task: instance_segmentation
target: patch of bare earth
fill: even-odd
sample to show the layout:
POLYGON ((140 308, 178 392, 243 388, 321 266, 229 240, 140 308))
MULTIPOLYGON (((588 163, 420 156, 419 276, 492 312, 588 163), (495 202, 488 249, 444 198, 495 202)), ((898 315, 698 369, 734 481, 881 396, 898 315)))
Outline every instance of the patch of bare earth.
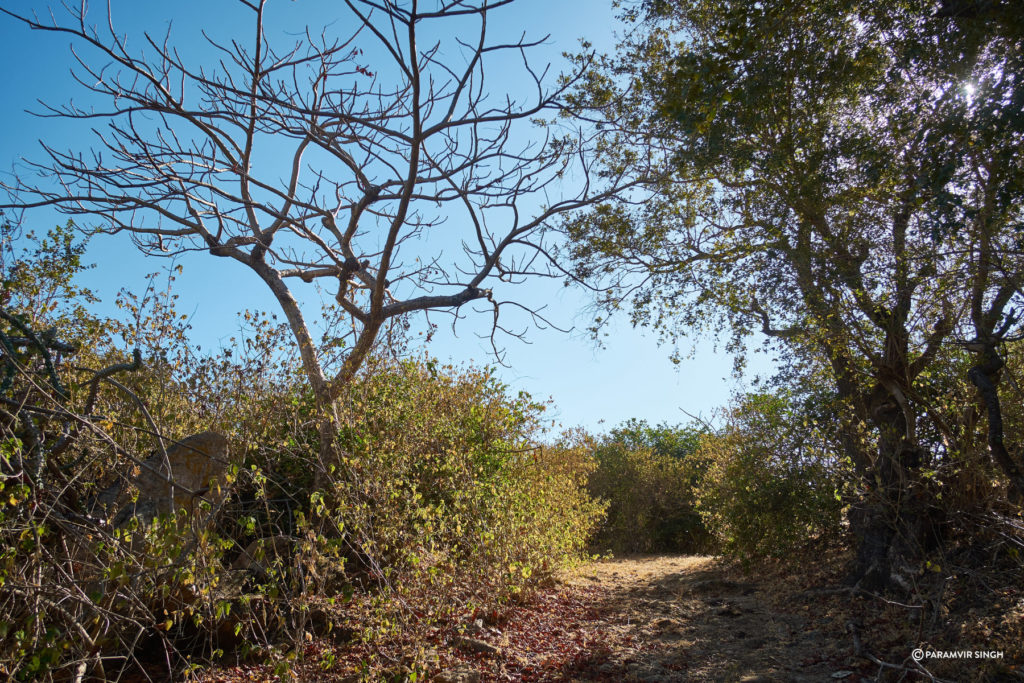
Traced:
MULTIPOLYGON (((756 578, 737 576, 717 558, 690 556, 648 556, 593 563, 567 578, 558 592, 588 608, 549 638, 547 647, 556 651, 540 661, 529 637, 519 637, 523 624, 513 615, 503 636, 508 645, 503 649, 506 666, 489 666, 482 680, 674 681, 823 681, 846 669, 848 680, 859 680, 850 642, 831 639, 823 629, 835 621, 823 615, 812 617, 802 605, 777 606, 756 578), (509 671, 507 661, 533 663, 532 667, 509 671), (565 641, 591 645, 577 652, 566 646, 565 641), (558 661, 554 660, 559 650, 570 650, 558 661)), ((541 633, 549 631, 541 626, 535 630, 541 633)))
POLYGON ((1021 681, 1022 645, 983 630, 971 636, 958 625, 946 635, 913 617, 920 612, 890 601, 836 589, 847 562, 838 551, 824 551, 793 563, 766 563, 747 572, 719 558, 694 556, 644 556, 592 563, 565 577, 560 585, 506 615, 506 622, 485 629, 478 636, 500 649, 463 659, 454 671, 479 673, 480 677, 452 678, 459 681, 533 681, 766 682, 967 681, 1021 681), (1004 650, 1000 661, 915 662, 911 653, 919 647, 936 650, 1004 650))
MULTIPOLYGON (((911 606, 836 588, 847 561, 839 550, 824 550, 785 562, 762 563, 747 572, 719 558, 695 556, 644 556, 589 563, 502 614, 467 620, 455 627, 431 628, 416 645, 401 636, 388 643, 330 645, 320 638, 311 641, 291 680, 313 681, 408 680, 418 668, 417 680, 451 683, 573 681, 723 682, 918 681, 1022 681, 1024 599, 1013 584, 1003 591, 1006 599, 986 616, 973 608, 954 616, 944 608, 931 618, 911 606), (1005 653, 999 661, 914 661, 911 654, 918 647, 935 650, 999 650, 1005 653), (368 671, 364 665, 371 658, 388 666, 368 671)), ((208 671, 204 681, 274 680, 266 667, 227 667, 208 671)))

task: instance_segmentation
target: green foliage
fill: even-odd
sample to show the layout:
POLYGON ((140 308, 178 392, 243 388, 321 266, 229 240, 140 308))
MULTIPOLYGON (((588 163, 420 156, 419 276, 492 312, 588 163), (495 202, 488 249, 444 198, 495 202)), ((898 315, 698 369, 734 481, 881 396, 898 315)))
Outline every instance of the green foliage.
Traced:
MULTIPOLYGON (((785 362, 813 366, 837 410, 836 431, 866 514, 857 517, 862 544, 855 571, 877 587, 891 581, 890 560, 900 553, 909 567, 921 559, 908 549, 937 534, 921 521, 947 507, 920 468, 921 462, 973 458, 977 421, 961 402, 935 389, 953 363, 965 370, 960 343, 975 338, 971 382, 988 387, 989 422, 998 428, 999 347, 1019 334, 1024 266, 1020 244, 1024 174, 1017 159, 1024 134, 1024 90, 1019 81, 1024 25, 1012 2, 968 3, 884 2, 730 0, 723 2, 647 0, 633 5, 618 55, 602 60, 576 93, 580 115, 599 120, 603 143, 597 164, 608 178, 635 177, 637 188, 564 224, 577 275, 590 281, 608 312, 628 310, 634 323, 658 329, 664 338, 728 333, 728 349, 743 354, 750 338, 761 332, 785 362), (903 545, 890 553, 892 538, 903 545)), ((1008 478, 1024 485, 1024 472, 991 434, 992 450, 1008 478)), ((968 395, 962 378, 948 387, 958 396, 968 395)))
POLYGON ((77 237, 73 224, 53 227, 43 237, 7 223, 0 223, 0 305, 11 314, 22 316, 28 326, 41 331, 57 324, 70 336, 81 337, 96 330, 96 318, 87 312, 87 306, 98 300, 92 291, 77 284, 74 277, 93 266, 82 263, 86 243, 77 237))
POLYGON ((989 234, 992 249, 1014 251, 1020 203, 1008 199, 1024 187, 1015 157, 1024 121, 1009 103, 1021 97, 1019 86, 995 76, 1021 57, 1012 46, 1020 34, 1020 19, 998 10, 991 21, 949 25, 926 4, 758 2, 736 0, 729 2, 641 2, 643 19, 627 33, 616 58, 607 58, 578 92, 578 107, 589 116, 602 116, 605 142, 601 159, 609 175, 628 173, 645 183, 650 192, 624 194, 565 225, 578 274, 600 285, 602 301, 611 312, 631 307, 632 320, 659 329, 668 337, 730 329, 736 351, 750 332, 762 330, 813 348, 834 363, 860 371, 886 363, 880 351, 886 335, 908 338, 908 359, 922 355, 927 337, 947 335, 955 308, 940 303, 963 296, 964 263, 955 257, 989 234), (977 55, 977 62, 966 67, 965 54, 977 55))
POLYGON ((63 228, 38 241, 27 235, 22 251, 10 248, 4 299, 21 317, 4 317, 3 338, 23 337, 40 325, 53 326, 46 338, 66 350, 46 357, 26 341, 2 360, 16 374, 2 393, 6 407, 17 397, 22 410, 15 415, 0 407, 0 610, 0 671, 16 679, 114 677, 137 656, 139 645, 159 637, 177 669, 191 669, 233 645, 287 665, 291 656, 277 652, 285 640, 306 635, 313 608, 335 605, 322 629, 341 621, 366 639, 417 630, 506 604, 578 557, 604 509, 584 491, 592 463, 586 450, 566 443, 552 448, 541 444, 543 405, 509 393, 488 370, 444 367, 431 360, 397 360, 377 356, 340 397, 335 457, 324 465, 322 419, 285 328, 270 315, 244 312, 237 341, 214 353, 202 354, 188 344, 188 319, 176 311, 172 284, 180 269, 152 275, 142 295, 121 291, 119 320, 97 320, 82 306, 90 300, 74 283, 83 247, 63 228), (133 470, 158 444, 212 428, 228 436, 230 464, 209 493, 189 507, 150 521, 131 517, 122 528, 103 520, 113 513, 95 502, 99 491, 120 481, 131 494, 133 470), (140 349, 140 363, 124 363, 123 343, 140 349), (233 569, 246 551, 250 569, 233 569))
POLYGON ((339 438, 343 471, 339 475, 334 497, 344 505, 337 513, 349 539, 365 562, 384 568, 386 580, 428 597, 434 616, 463 609, 469 596, 478 608, 498 605, 579 554, 601 510, 582 489, 591 465, 582 450, 570 446, 546 447, 538 442, 543 407, 524 394, 511 398, 488 370, 443 368, 434 361, 409 361, 377 365, 344 395, 344 427, 339 438))
POLYGON ((0 393, 0 496, 0 542, 0 610, 5 616, 0 632, 0 670, 17 680, 116 676, 119 669, 132 660, 140 640, 162 631, 174 642, 208 632, 223 604, 216 591, 225 578, 222 556, 232 543, 209 530, 210 504, 196 503, 194 515, 186 511, 147 524, 136 518, 120 529, 101 521, 102 510, 91 502, 102 486, 127 479, 152 442, 155 423, 143 416, 146 402, 119 384, 113 375, 140 368, 111 346, 113 322, 93 316, 86 307, 96 299, 74 280, 83 269, 84 246, 69 226, 56 228, 43 237, 3 228, 2 363, 14 372, 0 393))
POLYGON ((701 552, 710 549, 712 541, 695 507, 694 485, 704 466, 698 453, 703 431, 693 427, 660 425, 653 427, 641 420, 630 420, 600 438, 582 437, 591 451, 597 466, 587 482, 592 495, 608 502, 607 518, 590 543, 596 550, 620 553, 643 552, 701 552))
POLYGON ((819 426, 784 392, 772 394, 749 394, 741 398, 729 414, 726 427, 714 435, 705 435, 701 442, 699 456, 705 467, 694 490, 696 505, 708 528, 718 540, 724 552, 748 561, 759 556, 781 557, 810 539, 837 534, 841 529, 843 502, 840 494, 848 473, 844 465, 835 457, 833 447, 819 426))

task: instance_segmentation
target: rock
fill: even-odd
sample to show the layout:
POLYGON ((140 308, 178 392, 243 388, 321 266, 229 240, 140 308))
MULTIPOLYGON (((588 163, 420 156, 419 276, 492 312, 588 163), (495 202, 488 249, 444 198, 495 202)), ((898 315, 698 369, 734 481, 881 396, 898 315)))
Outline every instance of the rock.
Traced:
POLYGON ((682 638, 682 628, 679 622, 672 619, 665 618, 658 621, 654 624, 656 636, 662 640, 678 640, 682 638))
POLYGON ((480 653, 490 656, 495 656, 501 653, 500 648, 478 639, 463 636, 456 639, 455 643, 458 648, 466 651, 480 653))
POLYGON ((202 432, 176 442, 166 449, 166 461, 162 453, 156 453, 145 460, 138 468, 138 473, 130 479, 131 486, 138 490, 138 497, 133 503, 129 498, 129 487, 123 479, 99 493, 94 502, 106 507, 120 507, 111 520, 112 526, 121 527, 134 517, 147 522, 158 516, 182 508, 191 509, 198 497, 216 501, 221 495, 215 481, 227 467, 227 439, 217 432, 202 432))
POLYGON ((431 679, 432 683, 480 683, 481 677, 479 672, 465 667, 443 672, 436 675, 431 679))
POLYGON ((167 464, 159 453, 147 459, 135 481, 140 493, 140 498, 152 499, 160 506, 170 507, 172 496, 174 504, 183 506, 192 502, 195 497, 209 493, 215 480, 227 467, 227 439, 217 432, 203 432, 188 437, 171 445, 167 450, 167 460, 170 465, 170 477, 167 476, 167 464))

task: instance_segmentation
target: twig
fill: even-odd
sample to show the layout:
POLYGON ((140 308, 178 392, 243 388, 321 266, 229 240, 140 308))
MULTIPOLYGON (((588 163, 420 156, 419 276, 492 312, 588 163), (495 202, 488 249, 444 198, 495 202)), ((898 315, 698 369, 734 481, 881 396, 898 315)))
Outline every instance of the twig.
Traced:
POLYGON ((879 673, 885 669, 891 669, 897 671, 921 673, 934 683, 953 683, 955 682, 936 677, 919 663, 915 661, 911 658, 912 666, 910 667, 900 664, 895 664, 881 660, 865 649, 856 626, 854 622, 850 621, 846 623, 846 629, 851 635, 854 645, 854 652, 856 656, 866 659, 879 666, 879 673))

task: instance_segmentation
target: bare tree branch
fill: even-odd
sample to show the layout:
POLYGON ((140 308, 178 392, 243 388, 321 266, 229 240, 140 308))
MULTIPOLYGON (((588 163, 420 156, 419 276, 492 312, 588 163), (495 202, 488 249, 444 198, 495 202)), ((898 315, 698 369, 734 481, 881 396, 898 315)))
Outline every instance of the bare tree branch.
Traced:
MULTIPOLYGON (((425 12, 416 1, 345 0, 341 9, 351 33, 337 38, 327 29, 308 27, 300 37, 276 34, 266 19, 263 2, 237 0, 241 37, 204 30, 204 53, 190 55, 174 44, 172 35, 142 35, 140 51, 115 30, 108 2, 97 26, 90 25, 87 3, 66 6, 64 17, 41 18, 5 7, 0 12, 27 28, 73 38, 72 74, 93 107, 44 103, 41 115, 79 122, 93 129, 92 148, 63 151, 44 144, 41 160, 23 162, 39 183, 26 174, 2 184, 10 197, 0 208, 54 207, 70 215, 92 216, 95 231, 129 234, 144 253, 159 255, 201 250, 243 265, 261 278, 285 313, 316 399, 329 413, 342 386, 352 379, 388 321, 422 311, 457 311, 472 300, 487 299, 492 305, 492 331, 519 335, 501 324, 491 288, 515 286, 524 277, 565 275, 545 229, 560 217, 609 198, 640 181, 610 178, 592 184, 588 155, 599 139, 595 131, 556 123, 571 94, 592 64, 592 56, 574 61, 572 72, 550 79, 550 65, 533 63, 530 52, 544 40, 499 36, 501 10, 514 0, 464 0, 435 3, 425 12), (318 286, 337 281, 337 312, 352 322, 347 356, 328 369, 300 303, 303 284, 318 286), (504 92, 491 92, 487 75, 498 68, 504 92)), ((541 324, 544 302, 513 301, 541 324)))

